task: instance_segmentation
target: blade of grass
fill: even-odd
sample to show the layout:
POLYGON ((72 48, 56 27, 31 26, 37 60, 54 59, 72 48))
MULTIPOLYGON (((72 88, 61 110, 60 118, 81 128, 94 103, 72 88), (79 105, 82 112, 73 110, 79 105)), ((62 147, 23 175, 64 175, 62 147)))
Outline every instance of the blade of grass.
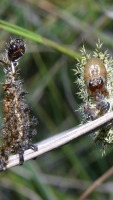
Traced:
POLYGON ((32 163, 28 163, 25 165, 28 170, 29 168, 30 173, 32 174, 32 178, 36 183, 37 187, 40 191, 40 192, 43 197, 43 199, 48 200, 57 200, 57 198, 54 194, 51 188, 51 187, 44 185, 41 178, 40 171, 37 165, 34 163, 30 164, 32 163))
POLYGON ((76 58, 80 58, 81 57, 80 54, 68 48, 63 45, 57 43, 40 35, 38 34, 33 33, 32 31, 27 31, 29 30, 20 27, 16 25, 11 24, 2 20, 0 20, 0 29, 2 29, 14 34, 16 34, 23 37, 30 39, 40 44, 46 45, 53 48, 54 49, 69 56, 76 58))

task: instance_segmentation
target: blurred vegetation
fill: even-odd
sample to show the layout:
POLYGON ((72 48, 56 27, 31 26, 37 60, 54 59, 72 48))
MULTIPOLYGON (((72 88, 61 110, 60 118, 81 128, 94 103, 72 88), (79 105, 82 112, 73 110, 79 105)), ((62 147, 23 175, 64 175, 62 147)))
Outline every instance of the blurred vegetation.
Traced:
MULTIPOLYGON (((28 104, 32 107, 32 114, 36 116, 39 122, 37 127, 38 133, 35 138, 34 142, 40 141, 62 131, 78 125, 81 121, 81 115, 77 111, 80 100, 76 94, 78 89, 74 83, 75 79, 72 69, 76 66, 76 58, 80 57, 79 51, 82 45, 85 45, 87 51, 91 51, 95 48, 95 44, 99 38, 104 43, 103 48, 108 49, 111 55, 113 54, 113 6, 112 1, 80 0, 81 1, 73 0, 17 0, 13 1, 9 0, 0 0, 0 52, 4 50, 6 41, 11 37, 21 37, 25 39, 27 48, 26 53, 19 63, 21 77, 24 81, 24 87, 29 93, 27 97, 28 104)), ((19 200, 74 200, 78 198, 87 187, 113 165, 112 152, 113 154, 113 147, 109 148, 104 157, 101 156, 101 152, 99 147, 94 145, 91 136, 85 136, 62 147, 39 157, 34 161, 28 161, 22 166, 15 167, 0 174, 0 196, 2 200, 16 199, 19 200)), ((104 200, 113 199, 113 190, 106 186, 94 191, 91 195, 89 199, 104 200)), ((0 83, 4 82, 4 74, 2 66, 0 69, 0 83)), ((106 183, 110 183, 113 189, 113 176, 106 183)), ((3 100, 3 94, 1 86, 0 89, 0 99, 3 100)), ((1 117, 2 115, 2 103, 0 106, 1 117)), ((2 124, 2 117, 0 122, 2 124)))

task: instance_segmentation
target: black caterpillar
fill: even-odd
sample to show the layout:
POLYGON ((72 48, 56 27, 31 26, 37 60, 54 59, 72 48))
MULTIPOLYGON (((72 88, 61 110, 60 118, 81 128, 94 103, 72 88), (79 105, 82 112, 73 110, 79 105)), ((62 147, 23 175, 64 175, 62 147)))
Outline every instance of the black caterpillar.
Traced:
POLYGON ((23 40, 21 39, 11 39, 8 45, 7 46, 6 53, 1 55, 0 62, 4 64, 4 70, 6 78, 4 85, 3 83, 3 88, 5 95, 5 97, 3 101, 4 109, 3 107, 4 112, 3 121, 3 127, 2 134, 4 143, 3 144, 0 148, 0 167, 3 171, 4 168, 5 170, 8 163, 8 159, 10 154, 19 154, 19 164, 23 164, 24 160, 24 151, 30 148, 36 151, 37 147, 33 145, 31 141, 33 136, 37 133, 36 129, 32 128, 37 124, 37 120, 34 118, 30 119, 30 110, 26 103, 24 98, 27 93, 26 91, 22 89, 22 84, 23 84, 21 80, 19 80, 19 73, 17 70, 18 60, 24 55, 25 51, 26 48, 23 40))

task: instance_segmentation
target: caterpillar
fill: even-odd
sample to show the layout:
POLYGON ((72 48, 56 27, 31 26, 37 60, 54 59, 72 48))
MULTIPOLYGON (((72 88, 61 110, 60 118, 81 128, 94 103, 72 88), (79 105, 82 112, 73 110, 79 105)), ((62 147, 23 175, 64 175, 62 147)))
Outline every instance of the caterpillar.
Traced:
POLYGON ((17 69, 18 61, 24 54, 26 49, 26 47, 23 40, 18 38, 16 39, 11 39, 7 46, 7 48, 4 54, 1 54, 0 58, 0 62, 4 65, 5 78, 5 82, 3 85, 3 90, 5 94, 5 97, 3 101, 3 128, 2 130, 3 144, 0 148, 0 168, 5 170, 8 162, 9 155, 12 154, 19 154, 19 164, 23 164, 24 160, 24 151, 30 148, 34 150, 34 151, 38 150, 36 146, 32 144, 32 137, 38 132, 33 127, 37 125, 37 118, 36 120, 34 116, 31 120, 30 117, 30 110, 28 106, 25 101, 25 96, 27 93, 23 88, 22 90, 23 81, 19 79, 19 70, 17 69))
MULTIPOLYGON (((77 93, 82 100, 83 103, 79 106, 79 110, 82 114, 83 118, 82 123, 94 120, 113 110, 113 60, 112 58, 107 51, 102 52, 102 44, 99 39, 96 45, 96 47, 93 53, 94 54, 88 54, 86 51, 85 47, 83 46, 81 50, 81 59, 78 59, 77 62, 76 69, 74 69, 74 74, 76 75, 76 79, 75 83, 76 83, 79 89, 79 92, 77 93)), ((103 153, 105 152, 105 148, 108 144, 112 144, 113 142, 113 129, 112 122, 105 127, 100 129, 94 133, 93 132, 93 137, 94 141, 102 145, 103 153)))

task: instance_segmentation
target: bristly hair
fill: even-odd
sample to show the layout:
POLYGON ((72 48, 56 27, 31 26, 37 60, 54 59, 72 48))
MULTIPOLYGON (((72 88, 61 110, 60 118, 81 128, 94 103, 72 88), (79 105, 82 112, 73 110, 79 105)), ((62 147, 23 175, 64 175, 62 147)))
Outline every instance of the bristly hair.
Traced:
POLYGON ((19 154, 19 158, 20 164, 23 164, 24 160, 24 156, 23 155, 25 150, 31 148, 36 151, 37 147, 36 146, 32 144, 32 137, 38 132, 33 127, 37 124, 37 120, 33 117, 34 118, 30 119, 30 110, 28 106, 25 101, 25 98, 24 98, 27 93, 26 91, 22 89, 22 85, 23 83, 24 82, 19 79, 19 71, 17 70, 18 60, 24 55, 25 51, 25 45, 23 40, 21 39, 11 39, 11 41, 9 42, 7 50, 5 54, 2 54, 1 59, 0 57, 0 62, 4 64, 4 69, 6 80, 5 78, 5 83, 3 84, 3 88, 5 95, 5 97, 3 101, 4 110, 3 117, 3 128, 2 132, 3 132, 2 136, 3 136, 4 143, 0 148, 0 165, 1 169, 5 169, 8 162, 9 155, 12 154, 19 154))
MULTIPOLYGON (((75 81, 79 88, 78 96, 81 98, 83 102, 80 106, 79 109, 81 113, 82 111, 83 117, 83 122, 88 122, 86 121, 94 120, 113 110, 113 60, 112 58, 107 51, 103 52, 102 51, 102 44, 99 39, 97 45, 96 43, 96 48, 93 53, 92 55, 87 53, 85 47, 83 46, 81 50, 81 57, 80 61, 79 59, 77 65, 75 70, 74 68, 74 72, 76 76, 76 81, 75 81), (90 73, 92 73, 95 77, 97 74, 97 68, 99 73, 97 80, 93 77, 94 76, 90 77, 90 73), (93 83, 97 82, 95 81, 98 81, 98 85, 94 86, 93 83), (88 66, 88 63, 92 65, 93 66, 88 66)), ((102 153, 104 153, 105 147, 108 144, 112 144, 113 142, 113 124, 109 124, 105 127, 100 129, 93 134, 92 134, 94 141, 100 143, 103 148, 102 153)))

